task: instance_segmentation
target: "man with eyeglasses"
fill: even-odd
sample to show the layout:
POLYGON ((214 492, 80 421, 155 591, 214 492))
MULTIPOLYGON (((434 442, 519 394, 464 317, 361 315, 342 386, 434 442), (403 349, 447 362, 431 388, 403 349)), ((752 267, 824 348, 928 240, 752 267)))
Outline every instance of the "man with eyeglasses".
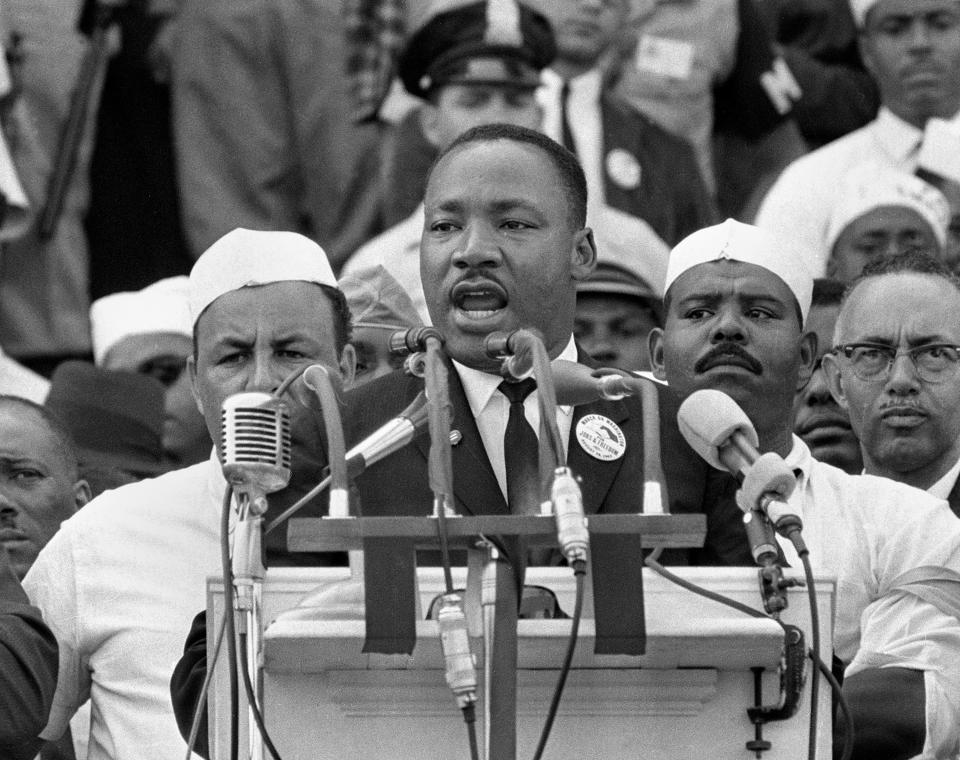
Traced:
POLYGON ((904 482, 948 500, 954 513, 960 516, 960 332, 960 281, 941 263, 926 254, 910 252, 868 265, 847 292, 837 323, 834 352, 823 360, 832 394, 847 411, 860 441, 866 472, 904 482))

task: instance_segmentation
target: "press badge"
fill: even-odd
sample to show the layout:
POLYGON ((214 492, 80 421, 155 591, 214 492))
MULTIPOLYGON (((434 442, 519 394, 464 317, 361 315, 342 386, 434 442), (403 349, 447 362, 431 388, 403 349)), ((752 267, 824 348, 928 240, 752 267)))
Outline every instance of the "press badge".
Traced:
POLYGON ((635 65, 638 71, 650 73, 677 80, 685 80, 690 77, 693 66, 695 51, 694 45, 689 42, 651 35, 642 35, 637 45, 635 65))

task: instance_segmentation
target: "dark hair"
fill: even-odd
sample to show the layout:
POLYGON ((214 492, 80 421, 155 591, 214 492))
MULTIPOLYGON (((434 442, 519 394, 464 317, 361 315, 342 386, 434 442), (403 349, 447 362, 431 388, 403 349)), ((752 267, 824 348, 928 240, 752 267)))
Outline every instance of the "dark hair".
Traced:
POLYGON ((586 223, 587 187, 584 173, 575 155, 553 140, 540 132, 517 125, 495 123, 477 126, 466 131, 459 136, 436 157, 428 173, 427 184, 440 161, 449 154, 471 144, 507 140, 536 147, 545 153, 557 171, 568 202, 568 211, 577 228, 583 228, 586 223))
POLYGON ((28 399, 12 395, 0 394, 0 403, 19 407, 33 412, 40 417, 56 441, 58 450, 63 457, 70 471, 70 477, 75 480, 79 478, 79 456, 77 447, 73 437, 66 425, 55 414, 45 407, 28 399))
POLYGON ((812 296, 811 306, 826 306, 839 305, 842 301, 846 286, 843 282, 829 278, 818 278, 814 280, 812 296))
POLYGON ((940 260, 925 252, 913 250, 897 254, 872 261, 865 265, 860 275, 851 282, 843 294, 842 303, 846 303, 853 291, 863 282, 869 279, 889 274, 908 273, 923 274, 941 278, 960 291, 960 278, 951 271, 949 267, 940 260))
MULTIPOLYGON (((337 356, 341 356, 345 346, 349 343, 352 336, 352 317, 346 297, 341 290, 325 284, 316 283, 330 300, 332 305, 334 321, 334 337, 337 356)), ((198 356, 197 324, 203 313, 202 311, 194 323, 192 332, 193 354, 195 362, 198 356)))

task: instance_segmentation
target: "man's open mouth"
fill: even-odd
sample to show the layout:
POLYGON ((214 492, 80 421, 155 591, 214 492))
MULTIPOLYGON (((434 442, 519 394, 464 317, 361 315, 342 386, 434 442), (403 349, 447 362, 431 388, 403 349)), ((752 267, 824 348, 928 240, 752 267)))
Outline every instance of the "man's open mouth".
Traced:
POLYGON ((505 290, 497 283, 487 280, 480 282, 462 282, 453 287, 451 294, 451 300, 454 306, 465 315, 472 319, 484 319, 493 316, 506 307, 508 300, 505 290))

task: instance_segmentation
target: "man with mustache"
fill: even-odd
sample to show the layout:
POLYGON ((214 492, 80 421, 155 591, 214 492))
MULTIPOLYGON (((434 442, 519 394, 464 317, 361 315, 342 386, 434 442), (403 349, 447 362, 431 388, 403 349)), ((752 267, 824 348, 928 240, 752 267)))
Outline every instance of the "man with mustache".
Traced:
POLYGON ((862 473, 863 465, 859 441, 851 426, 848 414, 838 404, 831 394, 823 367, 824 357, 832 351, 834 330, 837 320, 844 288, 842 283, 828 279, 816 279, 814 283, 811 305, 805 328, 817 335, 817 359, 809 381, 796 394, 794 404, 794 432, 806 443, 815 459, 837 467, 852 475, 862 473))
MULTIPOLYGON (((834 651, 845 667, 844 690, 853 710, 858 757, 953 757, 960 748, 960 713, 955 696, 960 685, 960 626, 957 619, 960 560, 960 524, 943 501, 904 484, 870 476, 852 476, 814 459, 803 442, 792 434, 792 407, 795 390, 809 379, 816 356, 816 340, 804 327, 811 299, 813 281, 788 245, 758 228, 729 220, 688 237, 671 252, 665 290, 665 326, 651 333, 650 353, 656 377, 665 380, 682 399, 705 387, 724 391, 743 408, 757 431, 760 451, 778 453, 797 475, 797 487, 788 502, 803 514, 804 532, 814 570, 837 577, 836 610, 833 626, 834 651), (934 603, 926 592, 938 584, 946 589, 944 604, 934 603), (903 582, 912 575, 917 584, 903 582)), ((801 563, 790 543, 782 542, 783 554, 793 568, 801 563)))
POLYGON ((940 262, 922 253, 907 253, 867 266, 845 297, 835 331, 835 350, 823 360, 831 392, 847 411, 861 442, 865 471, 906 483, 949 501, 952 510, 960 517, 960 402, 960 281, 940 262))
POLYGON ((803 157, 788 166, 766 196, 757 214, 757 224, 805 247, 814 276, 823 276, 829 252, 826 246, 830 218, 844 191, 844 180, 852 168, 872 164, 910 173, 917 171, 921 144, 930 137, 931 127, 945 120, 955 129, 960 121, 960 0, 851 0, 851 8, 858 28, 860 48, 865 66, 879 86, 882 106, 875 121, 803 157))

